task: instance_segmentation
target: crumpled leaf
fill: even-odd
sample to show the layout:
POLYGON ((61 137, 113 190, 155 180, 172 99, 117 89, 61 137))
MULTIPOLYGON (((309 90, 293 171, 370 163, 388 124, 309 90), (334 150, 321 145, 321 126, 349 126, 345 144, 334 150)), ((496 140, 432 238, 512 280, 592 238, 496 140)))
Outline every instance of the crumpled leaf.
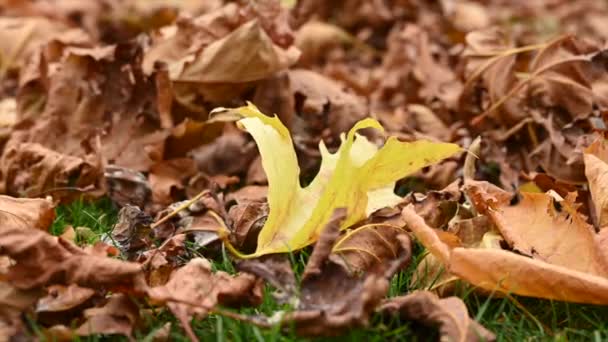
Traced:
POLYGON ((485 213, 499 229, 507 241, 531 257, 503 250, 500 244, 480 242, 479 247, 469 248, 450 246, 441 240, 436 232, 410 207, 403 208, 402 216, 421 243, 440 260, 450 273, 486 290, 543 298, 593 304, 606 304, 608 284, 605 271, 608 259, 601 249, 603 240, 601 235, 595 235, 588 225, 576 210, 570 198, 557 200, 547 194, 529 193, 520 194, 519 203, 509 206, 511 196, 496 187, 489 186, 483 187, 484 182, 468 183, 475 191, 468 191, 473 197, 472 202, 485 213), (537 203, 540 203, 538 209, 529 208, 537 203), (525 225, 517 223, 523 218, 525 216, 525 225), (582 251, 576 243, 585 246, 582 251), (554 229, 562 230, 560 234, 554 232, 554 229), (509 217, 504 216, 509 211, 509 217), (521 234, 525 234, 525 240, 521 234))
POLYGON ((49 199, 28 199, 16 198, 8 196, 0 195, 0 225, 5 227, 9 226, 18 227, 25 229, 33 228, 45 231, 49 228, 55 218, 54 205, 49 199))
POLYGON ((184 186, 184 180, 197 173, 195 162, 191 159, 185 158, 180 158, 159 162, 151 167, 149 177, 153 200, 156 203, 168 205, 174 201, 172 194, 172 191, 177 190, 183 190, 184 186))
POLYGON ((466 306, 460 298, 456 297, 439 298, 431 292, 421 291, 416 291, 407 295, 391 298, 384 301, 377 311, 395 314, 399 314, 402 318, 418 321, 431 326, 439 325, 440 336, 440 341, 459 341, 463 342, 484 341, 493 341, 496 339, 494 335, 474 320, 469 317, 468 311, 466 306))
POLYGON ((273 286, 275 290, 272 294, 273 298, 280 304, 288 303, 292 303, 297 300, 296 296, 298 289, 295 275, 288 257, 284 254, 275 254, 259 257, 261 258, 241 260, 237 265, 238 270, 253 274, 263 279, 269 284, 273 286))
POLYGON ((247 302, 257 304, 261 302, 262 291, 260 282, 253 276, 249 274, 240 274, 234 277, 224 272, 212 273, 210 264, 206 259, 196 258, 189 261, 187 265, 175 271, 166 285, 151 288, 148 292, 151 299, 160 302, 165 303, 180 321, 192 341, 198 341, 189 323, 192 317, 204 318, 217 304, 243 304, 247 302))
MULTIPOLYGON (((489 99, 492 104, 505 96, 516 81, 513 71, 516 61, 512 39, 505 31, 495 27, 471 32, 466 35, 467 48, 464 53, 467 62, 466 67, 467 80, 459 100, 461 109, 466 106, 466 102, 476 98, 472 94, 476 81, 481 79, 488 92, 489 99)), ((499 119, 503 122, 518 122, 521 118, 522 114, 518 112, 517 100, 509 99, 500 109, 499 119)))
MULTIPOLYGON (((277 256, 265 256, 259 259, 242 261, 243 266, 246 270, 266 279, 272 284, 278 284, 277 288, 282 290, 282 301, 293 302, 292 298, 298 298, 295 310, 281 315, 280 324, 284 327, 294 327, 299 334, 315 336, 320 335, 336 335, 350 328, 368 325, 370 317, 389 289, 389 279, 410 261, 411 253, 411 241, 401 230, 381 231, 376 233, 380 238, 373 244, 367 242, 363 244, 352 242, 350 251, 358 250, 363 254, 370 253, 374 255, 369 263, 361 263, 358 253, 347 253, 336 248, 336 242, 340 235, 341 222, 345 220, 346 209, 340 208, 334 211, 329 221, 325 226, 315 246, 302 275, 299 291, 294 286, 294 278, 291 268, 277 260, 277 256), (396 245, 393 250, 386 240, 394 241, 396 245), (362 268, 352 268, 351 265, 358 265, 362 268), (343 286, 348 283, 348 287, 343 286)), ((347 233, 343 237, 350 238, 347 233)))
POLYGON ((585 174, 587 178, 595 210, 595 214, 600 228, 608 227, 608 192, 606 192, 608 185, 608 144, 605 140, 601 139, 596 141, 586 149, 584 156, 585 168, 585 174))
POLYGON ((145 207, 149 200, 151 195, 150 183, 143 173, 138 171, 114 165, 107 165, 104 170, 104 175, 107 194, 109 198, 120 206, 132 205, 140 207, 145 207))
POLYGON ((339 150, 333 154, 329 153, 322 142, 320 148, 323 160, 317 177, 305 188, 299 186, 299 169, 291 138, 287 129, 276 117, 264 116, 254 105, 228 111, 243 117, 238 123, 252 134, 258 145, 269 183, 269 216, 259 235, 256 253, 246 255, 236 252, 242 257, 255 257, 271 253, 288 252, 302 248, 314 242, 335 208, 346 207, 348 211, 348 219, 342 224, 343 229, 365 218, 377 209, 397 204, 402 199, 393 193, 394 181, 457 152, 461 149, 456 144, 437 143, 422 141, 403 143, 392 136, 380 150, 364 137, 356 133, 359 129, 368 128, 382 129, 379 123, 372 119, 366 119, 357 123, 346 136, 339 150))
POLYGON ((594 230, 577 211, 572 198, 559 201, 545 193, 520 193, 518 204, 512 205, 508 202, 492 203, 490 208, 486 209, 490 217, 504 238, 516 251, 548 263, 591 274, 603 276, 608 276, 608 265, 601 255, 594 230))
POLYGON ((127 295, 119 293, 111 296, 108 301, 103 307, 91 308, 84 311, 85 322, 76 329, 76 334, 83 336, 99 334, 119 334, 130 337, 135 326, 139 318, 139 308, 127 295))
POLYGON ((23 143, 16 146, 8 147, 2 155, 0 171, 0 184, 4 192, 12 195, 34 197, 52 194, 59 198, 71 195, 61 192, 67 188, 75 188, 84 189, 97 184, 102 173, 100 157, 96 155, 90 154, 82 158, 58 153, 36 143, 23 143))
POLYGON ((186 63, 180 74, 172 79, 183 82, 224 83, 240 83, 258 80, 273 73, 286 68, 295 62, 299 56, 299 51, 293 47, 285 51, 274 45, 262 28, 258 20, 252 20, 237 29, 227 36, 210 44, 203 51, 192 63, 186 63))
POLYGON ((10 283, 20 289, 29 289, 54 284, 77 284, 84 287, 104 287, 118 291, 141 291, 146 288, 140 264, 126 262, 111 258, 88 253, 64 239, 52 236, 37 229, 2 226, 0 230, 0 251, 3 255, 7 255, 16 262, 8 268, 7 278, 10 283))
POLYGON ((186 244, 186 234, 177 234, 165 241, 162 245, 157 248, 147 250, 141 254, 137 261, 141 262, 144 266, 144 270, 146 278, 147 284, 152 287, 163 285, 167 283, 173 271, 179 267, 182 263, 182 259, 187 257, 186 244))
POLYGON ((68 30, 66 26, 58 22, 39 17, 19 18, 2 17, 0 21, 0 59, 0 75, 5 76, 6 71, 22 66, 30 55, 41 45, 68 30))
POLYGON ((309 21, 300 27, 296 33, 295 38, 295 45, 301 50, 302 54, 298 61, 298 65, 303 66, 308 66, 320 59, 329 50, 333 47, 340 45, 349 45, 355 43, 355 38, 351 36, 348 32, 338 26, 326 22, 318 21, 309 21))
POLYGON ((345 90, 343 86, 331 79, 313 71, 302 69, 291 69, 288 73, 292 95, 294 99, 295 111, 297 115, 290 128, 295 136, 303 135, 305 137, 309 136, 316 143, 319 139, 328 140, 328 144, 332 144, 340 135, 355 125, 357 121, 369 116, 369 109, 362 98, 345 90))
MULTIPOLYGON (((397 237, 398 249, 391 257, 379 259, 364 270, 355 271, 348 268, 349 260, 353 255, 340 256, 331 252, 336 238, 338 237, 341 217, 338 211, 323 231, 304 271, 300 287, 300 302, 296 311, 286 314, 282 321, 285 326, 294 324, 299 334, 314 335, 334 335, 356 326, 367 326, 374 309, 386 294, 389 288, 389 279, 409 261, 411 255, 409 238, 404 234, 397 237), (348 288, 343 287, 345 283, 351 284, 348 288)), ((387 247, 381 245, 380 249, 387 247)))
POLYGON ((52 285, 47 288, 48 294, 37 302, 36 306, 36 310, 39 314, 47 312, 57 312, 66 311, 75 307, 83 303, 95 294, 94 290, 77 286, 77 285, 72 284, 67 286, 59 285, 52 285))
POLYGON ((27 290, 19 289, 12 285, 4 279, 4 275, 11 262, 9 258, 4 256, 0 256, 0 340, 8 341, 12 338, 18 338, 26 335, 26 327, 21 318, 22 313, 32 307, 35 303, 45 293, 40 289, 35 289, 27 290))
POLYGON ((85 305, 89 304, 96 294, 95 290, 78 286, 73 284, 67 286, 61 285, 52 285, 47 288, 47 295, 39 299, 35 307, 35 311, 37 315, 37 319, 47 325, 56 324, 61 322, 68 323, 71 318, 74 318, 85 305))
POLYGON ((118 218, 109 235, 103 238, 104 242, 114 245, 127 255, 152 245, 150 224, 154 221, 150 216, 143 212, 138 207, 130 205, 126 205, 118 212, 118 218))

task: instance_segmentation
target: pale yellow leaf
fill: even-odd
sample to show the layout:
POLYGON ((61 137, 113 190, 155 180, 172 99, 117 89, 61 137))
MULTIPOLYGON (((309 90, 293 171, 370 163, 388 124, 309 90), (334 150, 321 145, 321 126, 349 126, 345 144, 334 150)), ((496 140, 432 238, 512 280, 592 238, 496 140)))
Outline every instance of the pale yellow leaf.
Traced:
POLYGON ((341 147, 333 155, 320 143, 322 159, 319 173, 308 187, 302 188, 299 183, 300 170, 289 132, 277 117, 266 116, 251 104, 247 106, 225 111, 223 115, 237 114, 244 118, 237 123, 252 135, 258 146, 262 159, 262 165, 267 175, 269 186, 268 192, 269 216, 258 237, 257 251, 249 256, 234 251, 242 257, 257 257, 265 254, 287 252, 303 248, 316 240, 335 209, 346 208, 348 213, 342 229, 366 218, 373 210, 397 204, 401 199, 392 192, 396 181, 425 167, 452 155, 462 149, 455 144, 420 141, 405 143, 390 137, 380 150, 363 136, 356 133, 359 129, 370 128, 382 130, 382 126, 374 119, 362 119, 343 137, 341 147))

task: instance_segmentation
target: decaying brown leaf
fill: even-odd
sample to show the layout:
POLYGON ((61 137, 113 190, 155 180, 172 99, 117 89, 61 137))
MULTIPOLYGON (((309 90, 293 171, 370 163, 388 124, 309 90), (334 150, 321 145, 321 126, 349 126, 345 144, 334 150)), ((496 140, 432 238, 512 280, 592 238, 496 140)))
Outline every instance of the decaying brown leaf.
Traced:
POLYGON ((184 158, 182 159, 175 159, 159 163, 151 167, 150 172, 150 184, 152 191, 153 201, 160 204, 169 204, 173 202, 172 191, 179 190, 183 190, 184 186, 184 181, 197 173, 195 162, 191 159, 184 158))
POLYGON ((47 288, 47 295, 39 299, 36 305, 35 310, 39 320, 46 324, 50 324, 62 322, 69 323, 69 319, 74 317, 78 313, 78 309, 83 307, 93 298, 96 293, 94 289, 80 287, 76 285, 72 284, 67 286, 61 285, 52 285, 47 288))
POLYGON ((62 238, 54 237, 45 232, 30 228, 15 228, 7 226, 0 228, 0 252, 16 262, 8 268, 7 279, 11 284, 21 289, 28 289, 55 284, 76 284, 86 287, 105 287, 109 289, 128 291, 141 291, 145 289, 140 265, 88 253, 62 238))
POLYGON ((608 226, 608 194, 605 189, 608 185, 608 146, 606 140, 600 139, 593 143, 585 152, 584 158, 585 162, 585 174, 588 180, 591 193, 594 205, 595 213, 597 216, 599 227, 603 228, 608 226))
POLYGON ((76 330, 76 334, 83 336, 87 336, 97 334, 120 334, 128 337, 132 337, 132 332, 136 323, 139 318, 139 308, 126 294, 114 294, 108 300, 106 304, 100 307, 91 308, 84 311, 84 316, 87 320, 76 330))
MULTIPOLYGON (((74 188, 78 191, 82 191, 90 187, 98 186, 101 173, 101 162, 98 156, 91 154, 82 158, 60 154, 46 148, 39 144, 25 143, 15 147, 6 149, 2 157, 1 179, 4 192, 12 195, 34 197, 52 194, 60 198, 65 192, 74 188)), ((72 194, 68 191, 67 196, 72 194)))
POLYGON ((191 339, 196 342, 196 336, 190 326, 190 321, 193 317, 204 318, 218 304, 230 305, 231 304, 260 303, 262 293, 261 284, 254 276, 247 274, 241 274, 233 277, 223 272, 212 273, 210 264, 206 259, 194 258, 187 265, 174 272, 166 285, 151 288, 149 292, 150 298, 158 302, 168 303, 167 305, 179 320, 191 339))
POLYGON ((109 235, 105 240, 109 243, 116 245, 123 253, 135 252, 151 245, 151 230, 150 226, 152 222, 152 218, 137 207, 129 205, 125 205, 119 212, 117 221, 109 235))
POLYGON ((600 293, 605 293, 608 283, 606 276, 606 256, 601 249, 602 238, 594 232, 577 211, 571 198, 557 199, 547 194, 521 193, 514 204, 507 193, 497 188, 485 186, 494 193, 489 193, 482 183, 469 183, 468 188, 476 207, 486 214, 502 234, 504 238, 515 250, 528 255, 526 256, 501 249, 500 245, 489 245, 481 243, 475 248, 451 247, 440 239, 436 231, 429 227, 419 215, 410 207, 404 208, 402 215, 408 226, 424 246, 438 258, 450 273, 475 285, 488 290, 544 298, 596 304, 606 303, 606 298, 600 293), (581 252, 580 246, 584 246, 583 257, 579 257, 581 252), (562 234, 556 234, 554 229, 563 230, 562 234))
POLYGON ((33 228, 46 231, 55 218, 55 215, 53 203, 47 199, 24 199, 7 196, 0 196, 0 225, 7 227, 20 227, 24 229, 33 228))
MULTIPOLYGON (((391 250, 392 246, 382 243, 385 237, 375 241, 376 246, 371 250, 353 240, 349 247, 351 251, 359 250, 361 254, 371 253, 373 262, 360 262, 371 257, 368 255, 362 259, 358 253, 348 254, 343 251, 331 252, 340 233, 340 225, 344 218, 344 209, 338 209, 334 213, 318 240, 303 273, 298 294, 294 291, 292 270, 285 272, 276 259, 266 257, 266 265, 257 261, 244 261, 245 269, 269 280, 270 283, 279 283, 278 288, 286 292, 284 298, 300 297, 295 311, 285 313, 281 319, 281 325, 294 327, 299 333, 307 335, 334 335, 354 326, 366 326, 374 310, 388 291, 388 279, 410 259, 410 242, 406 235, 389 235, 393 237, 397 236, 395 250, 391 250), (350 283, 349 287, 344 287, 344 283, 350 283), (348 265, 362 267, 357 269, 348 265), (384 253, 377 256, 373 253, 384 253)), ((379 236, 387 232, 379 232, 379 236)))
POLYGON ((441 340, 456 341, 491 341, 495 340, 495 336, 469 317, 467 308, 463 301, 457 297, 449 297, 440 299, 431 292, 417 291, 407 295, 388 299, 383 302, 377 311, 400 315, 402 318, 414 320, 429 325, 434 326, 438 325, 441 336, 441 340))

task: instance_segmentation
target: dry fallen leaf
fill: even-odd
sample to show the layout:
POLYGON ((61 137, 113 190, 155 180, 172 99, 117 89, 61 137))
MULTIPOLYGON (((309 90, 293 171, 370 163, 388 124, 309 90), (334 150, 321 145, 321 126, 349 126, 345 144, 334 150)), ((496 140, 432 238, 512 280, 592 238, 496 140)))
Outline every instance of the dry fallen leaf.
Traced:
POLYGON ((94 289, 80 287, 76 285, 72 284, 67 286, 61 285, 52 285, 47 288, 47 295, 39 299, 36 305, 35 310, 40 321, 46 324, 50 324, 62 322, 69 323, 69 319, 74 316, 74 312, 78 313, 78 309, 87 304, 94 296, 96 292, 94 289))
POLYGON ((476 248, 451 247, 441 240, 436 232, 410 207, 404 208, 402 215, 408 226, 424 246, 440 260, 450 273, 475 285, 488 290, 551 299, 594 304, 605 304, 607 298, 600 293, 608 293, 608 280, 605 276, 607 262, 606 255, 601 250, 602 237, 595 234, 576 210, 570 198, 558 200, 546 194, 523 193, 519 203, 510 206, 507 193, 497 188, 484 187, 484 183, 470 183, 469 190, 474 196, 473 204, 484 211, 499 229, 507 241, 522 252, 529 254, 532 258, 501 249, 500 245, 481 245, 476 248), (564 239, 562 235, 553 233, 554 228, 562 229, 571 236, 564 239), (537 203, 541 207, 521 213, 517 211, 537 203), (580 251, 572 243, 585 245, 583 258, 579 258, 580 251), (527 232, 531 230, 533 234, 522 240, 521 230, 527 232), (525 217, 525 225, 520 224, 522 217, 525 217), (496 194, 486 192, 488 188, 496 194))
POLYGON ((100 307, 91 308, 84 311, 85 322, 76 329, 76 334, 83 336, 87 336, 97 334, 120 334, 128 337, 132 337, 132 332, 139 318, 139 308, 126 294, 114 294, 108 300, 106 304, 100 307))
POLYGON ((449 297, 440 299, 431 292, 417 291, 410 294, 385 300, 377 310, 385 313, 397 314, 406 319, 414 320, 429 325, 439 325, 439 330, 441 335, 440 340, 468 342, 481 341, 493 341, 497 338, 478 323, 470 318, 468 312, 467 307, 461 299, 457 297, 449 297))
POLYGON ((608 194, 606 191, 606 187, 608 184, 608 148, 606 140, 601 139, 595 142, 586 150, 584 155, 585 167, 585 174, 588 180, 591 194, 600 229, 608 226, 608 194))
POLYGON ((46 231, 54 221, 55 217, 54 205, 49 199, 23 199, 0 195, 0 225, 6 227, 19 227, 25 229, 33 228, 46 231))
POLYGON ((167 284, 149 289, 149 297, 157 302, 165 303, 180 321, 191 340, 196 341, 196 336, 190 326, 190 320, 195 316, 202 320, 218 304, 238 304, 242 305, 247 302, 257 304, 261 302, 261 284, 251 274, 241 274, 233 277, 223 272, 212 273, 210 264, 206 259, 194 258, 187 265, 174 272, 167 284))
POLYGON ((284 290, 286 298, 298 297, 296 310, 283 315, 279 323, 285 327, 294 327, 299 334, 310 335, 335 335, 352 327, 368 325, 371 315, 388 291, 390 278, 409 261, 411 255, 409 238, 404 234, 394 234, 392 230, 387 236, 385 231, 375 233, 382 237, 373 244, 352 241, 350 251, 360 250, 361 254, 372 253, 371 262, 361 263, 360 255, 347 253, 344 251, 332 252, 340 235, 340 227, 345 218, 346 209, 337 209, 332 214, 313 250, 302 276, 299 291, 294 291, 292 270, 285 272, 275 258, 258 261, 244 261, 246 269, 268 279, 272 283, 278 283, 278 288, 284 290), (386 244, 386 238, 396 240, 396 247, 386 244), (349 265, 359 265, 359 269, 353 269, 349 265), (371 252, 365 248, 373 246, 371 252), (345 287, 345 282, 351 286, 345 287))
POLYGON ((8 268, 7 278, 10 283, 20 289, 28 289, 55 284, 75 284, 86 287, 104 287, 118 291, 137 292, 142 291, 146 288, 143 278, 140 265, 106 257, 87 253, 70 242, 36 229, 28 228, 16 228, 4 226, 0 228, 0 251, 16 262, 8 268))

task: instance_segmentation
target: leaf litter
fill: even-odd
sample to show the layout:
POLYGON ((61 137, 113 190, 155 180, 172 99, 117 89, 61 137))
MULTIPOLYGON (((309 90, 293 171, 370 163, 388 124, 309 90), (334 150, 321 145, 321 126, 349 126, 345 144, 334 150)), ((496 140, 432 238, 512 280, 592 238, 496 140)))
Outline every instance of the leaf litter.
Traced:
POLYGON ((495 335, 473 319, 455 289, 460 285, 483 296, 524 296, 598 305, 608 305, 608 149, 606 144, 608 89, 605 19, 608 5, 599 2, 407 1, 175 1, 18 1, 0 1, 0 284, 0 340, 40 337, 59 340, 99 334, 135 337, 139 331, 158 339, 169 339, 171 322, 153 332, 144 330, 146 315, 170 311, 191 341, 200 338, 191 323, 221 314, 262 328, 275 327, 305 336, 340 335, 355 327, 369 327, 373 317, 398 317, 438 328, 441 340, 493 340, 495 335), (77 225, 51 235, 58 205, 108 198, 119 211, 118 223, 102 233, 77 225), (225 307, 257 307, 264 301, 266 290, 283 307, 266 316, 258 311, 235 312, 225 307), (407 288, 388 298, 390 282, 411 265, 414 273, 407 288), (412 239, 423 246, 425 254, 413 265, 412 239), (226 260, 236 267, 216 270, 226 260))

